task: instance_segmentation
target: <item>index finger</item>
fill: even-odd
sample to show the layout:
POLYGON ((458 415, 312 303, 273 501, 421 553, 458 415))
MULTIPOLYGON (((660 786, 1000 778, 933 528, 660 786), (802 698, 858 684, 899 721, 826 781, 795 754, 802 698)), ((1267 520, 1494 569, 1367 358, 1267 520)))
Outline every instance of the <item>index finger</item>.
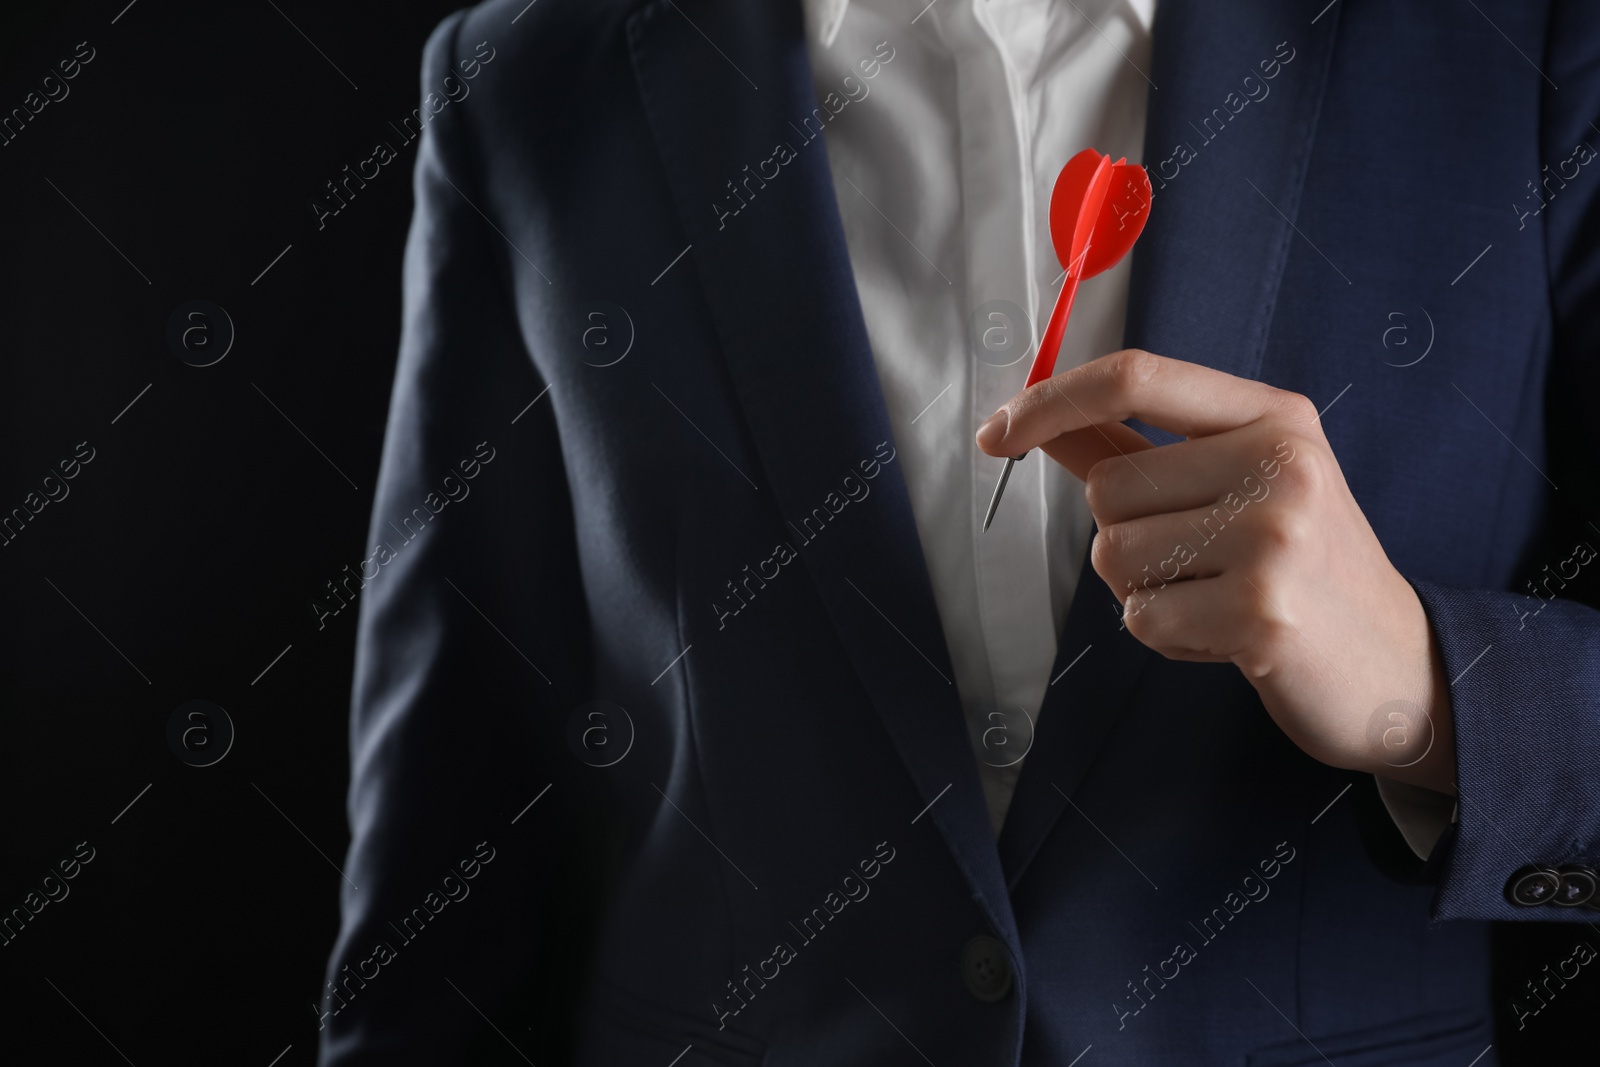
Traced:
POLYGON ((978 432, 978 447, 992 455, 1015 456, 1073 430, 1135 418, 1183 437, 1206 436, 1246 425, 1299 399, 1294 394, 1193 363, 1163 357, 1133 348, 1113 353, 1031 386, 1008 401, 978 432))

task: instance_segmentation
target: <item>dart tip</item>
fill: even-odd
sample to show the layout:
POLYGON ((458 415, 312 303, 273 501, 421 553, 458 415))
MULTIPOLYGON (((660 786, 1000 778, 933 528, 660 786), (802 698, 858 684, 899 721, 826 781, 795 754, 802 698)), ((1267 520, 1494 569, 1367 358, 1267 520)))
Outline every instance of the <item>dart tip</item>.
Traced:
POLYGON ((1012 468, 1019 457, 1011 457, 1007 460, 992 496, 982 526, 982 532, 986 532, 991 525, 1011 472, 1012 468))

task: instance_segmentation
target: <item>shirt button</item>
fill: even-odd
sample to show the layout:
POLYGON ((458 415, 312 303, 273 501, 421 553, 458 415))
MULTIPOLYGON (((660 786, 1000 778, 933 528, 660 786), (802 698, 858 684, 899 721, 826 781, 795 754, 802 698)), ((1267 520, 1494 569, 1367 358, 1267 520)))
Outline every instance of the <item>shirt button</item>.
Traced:
POLYGON ((1006 997, 1012 988, 1013 973, 1008 953, 1003 943, 992 937, 981 935, 969 940, 963 948, 961 964, 962 978, 968 992, 982 1002, 996 1002, 1006 997))
POLYGON ((1561 869, 1559 886, 1553 898, 1553 903, 1567 907, 1577 907, 1591 903, 1595 895, 1597 884, 1595 872, 1583 866, 1568 866, 1561 869))
POLYGON ((1522 906, 1537 906, 1550 902, 1556 895, 1561 883, 1560 875, 1552 869, 1541 867, 1528 867, 1514 874, 1508 884, 1506 891, 1508 899, 1513 903, 1522 906))

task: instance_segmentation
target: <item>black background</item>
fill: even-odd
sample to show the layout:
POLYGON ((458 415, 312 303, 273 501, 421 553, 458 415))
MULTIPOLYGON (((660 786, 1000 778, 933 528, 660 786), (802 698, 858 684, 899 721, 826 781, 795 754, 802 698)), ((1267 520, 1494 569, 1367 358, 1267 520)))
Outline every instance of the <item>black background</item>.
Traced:
MULTIPOLYGON (((84 441, 95 457, 0 553, 0 602, 5 605, 0 800, 5 822, 0 911, 6 913, 85 840, 95 857, 0 955, 1 1059, 26 1051, 71 1064, 227 1063, 301 1065, 315 1062, 315 1002, 337 924, 355 611, 318 622, 310 601, 362 553, 399 333, 400 260, 411 204, 412 143, 320 230, 311 204, 346 165, 356 166, 416 104, 420 48, 450 0, 337 7, 290 0, 208 4, 187 0, 111 0, 9 9, 0 21, 0 114, 14 107, 85 40, 96 56, 0 155, 3 331, 0 512, 9 513, 84 441), (169 748, 165 730, 174 708, 198 698, 224 707, 237 732, 227 758, 208 768, 185 766, 169 748), (184 364, 166 342, 171 313, 196 298, 224 307, 237 334, 227 358, 204 369, 184 364)), ((1600 1010, 1600 981, 1586 970, 1519 1034, 1507 1008, 1515 987, 1565 957, 1593 928, 1520 924, 1497 932, 1500 1050, 1508 1065, 1579 1047, 1580 1020, 1600 1010)))

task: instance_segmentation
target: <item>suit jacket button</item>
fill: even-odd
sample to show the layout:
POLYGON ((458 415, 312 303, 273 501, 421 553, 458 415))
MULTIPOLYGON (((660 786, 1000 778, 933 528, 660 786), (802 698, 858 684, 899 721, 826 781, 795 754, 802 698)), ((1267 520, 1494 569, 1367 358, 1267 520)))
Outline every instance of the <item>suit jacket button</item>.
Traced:
POLYGON ((1013 983, 1013 973, 1008 953, 1003 943, 992 937, 980 935, 969 940, 963 948, 961 964, 962 978, 968 992, 982 1002, 995 1002, 1007 997, 1013 983))
POLYGON ((1506 891, 1507 898, 1514 904, 1522 906, 1537 906, 1551 902, 1556 896, 1561 883, 1561 877, 1558 872, 1546 867, 1529 867, 1516 872, 1508 883, 1506 891))
POLYGON ((1554 904, 1567 907, 1577 907, 1590 904, 1595 895, 1597 884, 1595 872, 1586 867, 1573 865, 1560 868, 1560 883, 1553 899, 1554 904))

